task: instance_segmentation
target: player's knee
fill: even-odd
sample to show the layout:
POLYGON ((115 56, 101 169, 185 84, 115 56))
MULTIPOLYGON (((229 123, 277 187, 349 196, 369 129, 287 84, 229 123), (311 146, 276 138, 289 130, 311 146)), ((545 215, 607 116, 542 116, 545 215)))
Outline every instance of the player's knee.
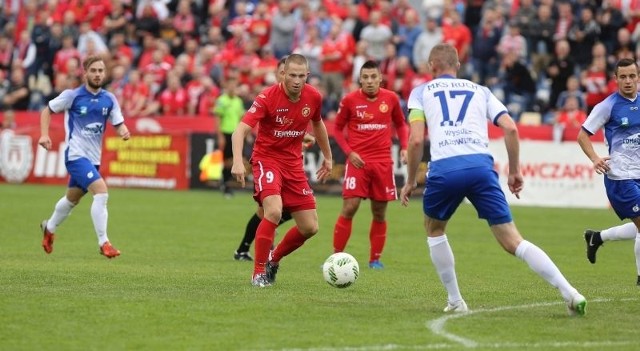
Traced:
POLYGON ((309 238, 315 235, 319 230, 317 223, 316 224, 307 226, 301 227, 298 228, 300 232, 304 237, 309 238))

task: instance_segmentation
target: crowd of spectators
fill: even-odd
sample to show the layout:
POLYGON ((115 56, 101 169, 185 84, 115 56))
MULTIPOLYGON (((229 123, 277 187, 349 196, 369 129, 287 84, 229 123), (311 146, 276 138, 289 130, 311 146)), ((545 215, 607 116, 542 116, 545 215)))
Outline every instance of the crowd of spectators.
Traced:
POLYGON ((583 117, 594 105, 616 89, 611 66, 622 57, 640 57, 640 47, 636 44, 640 36, 640 1, 596 0, 296 0, 3 0, 0 4, 0 107, 7 126, 11 110, 37 111, 61 91, 81 85, 81 61, 89 55, 100 54, 106 59, 109 75, 107 88, 117 95, 126 117, 212 115, 217 97, 226 79, 233 76, 240 84, 240 95, 248 105, 262 88, 275 82, 275 70, 278 59, 292 52, 301 53, 310 60, 310 82, 325 95, 324 118, 333 118, 342 94, 358 87, 355 78, 361 64, 370 58, 379 62, 385 77, 384 86, 396 92, 404 103, 412 88, 431 79, 427 62, 429 50, 437 43, 449 42, 458 49, 464 77, 488 86, 502 99, 516 119, 525 111, 533 111, 542 116, 542 124, 583 117))

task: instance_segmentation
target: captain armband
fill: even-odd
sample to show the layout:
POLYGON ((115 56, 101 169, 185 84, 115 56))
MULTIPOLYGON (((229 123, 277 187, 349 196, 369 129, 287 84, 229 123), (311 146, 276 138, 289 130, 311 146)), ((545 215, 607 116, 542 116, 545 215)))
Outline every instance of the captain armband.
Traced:
POLYGON ((409 123, 416 121, 426 122, 426 118, 424 112, 424 111, 416 109, 411 109, 409 113, 409 123))

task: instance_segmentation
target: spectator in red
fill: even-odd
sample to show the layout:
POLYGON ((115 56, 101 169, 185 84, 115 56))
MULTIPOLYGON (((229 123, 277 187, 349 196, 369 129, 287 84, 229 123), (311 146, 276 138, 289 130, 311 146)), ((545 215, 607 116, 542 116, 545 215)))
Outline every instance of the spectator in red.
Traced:
POLYGON ((166 89, 161 92, 158 98, 158 102, 160 103, 163 115, 180 115, 178 116, 186 115, 187 112, 188 96, 186 91, 183 87, 179 77, 175 72, 171 72, 167 75, 167 79, 166 81, 167 85, 166 89))
POLYGON ((48 0, 47 6, 51 11, 51 21, 54 23, 62 23, 64 14, 70 7, 71 0, 48 0))
MULTIPOLYGON (((104 34, 106 34, 105 28, 103 26, 104 22, 107 17, 113 11, 112 1, 108 0, 86 0, 84 4, 86 11, 86 17, 82 18, 86 21, 90 21, 91 29, 94 31, 104 34)), ((117 2, 118 0, 114 0, 117 2)))
POLYGON ((601 57, 598 58, 594 58, 588 69, 588 70, 581 72, 581 84, 585 93, 585 97, 587 108, 587 114, 590 113, 594 106, 606 98, 609 94, 609 90, 607 85, 609 78, 606 67, 606 60, 601 57))
POLYGON ((156 49, 152 56, 152 62, 141 68, 141 72, 146 76, 147 75, 151 76, 154 84, 152 87, 152 91, 157 91, 158 88, 164 84, 164 82, 167 77, 169 71, 171 70, 172 66, 168 63, 163 60, 164 52, 160 49, 156 49))
POLYGON ((578 100, 575 96, 571 96, 566 99, 564 106, 557 114, 556 120, 556 124, 561 126, 564 128, 580 128, 585 121, 587 116, 584 110, 580 109, 578 100))
POLYGON ((351 51, 349 41, 350 35, 341 32, 341 24, 337 20, 333 26, 329 35, 324 40, 322 44, 322 51, 320 57, 322 75, 321 84, 325 93, 325 103, 332 107, 337 108, 339 101, 343 95, 344 77, 345 64, 351 67, 350 58, 347 53, 351 51))
POLYGON ((237 78, 240 84, 253 84, 253 70, 258 67, 261 61, 260 57, 256 53, 256 46, 253 41, 246 41, 243 48, 243 52, 232 61, 229 68, 238 72, 237 78))
POLYGON ((205 75, 200 78, 201 83, 203 87, 203 90, 199 97, 198 102, 197 113, 202 116, 208 116, 213 115, 213 111, 215 107, 216 100, 220 94, 220 90, 215 84, 213 80, 208 76, 205 75))
MULTIPOLYGON (((406 12, 413 12, 417 15, 418 13, 409 0, 397 0, 393 2, 391 10, 391 17, 398 19, 399 25, 407 25, 407 21, 406 12)), ((418 18, 418 25, 420 24, 419 17, 418 18)))
POLYGON ((392 67, 388 67, 387 76, 386 78, 388 89, 395 92, 399 97, 401 101, 401 105, 404 107, 413 87, 413 80, 416 74, 411 65, 408 57, 404 56, 399 56, 392 67))
MULTIPOLYGON (((275 74, 277 70, 278 60, 275 56, 272 49, 268 46, 266 46, 261 48, 260 55, 260 62, 257 67, 253 68, 253 80, 255 86, 264 86, 274 84, 276 83, 276 78, 275 74)), ((261 88, 257 90, 263 90, 261 88)))
MULTIPOLYGON (((472 39, 472 35, 470 29, 465 24, 461 22, 461 18, 459 13, 455 11, 449 12, 448 18, 443 19, 442 31, 443 33, 443 42, 448 43, 454 46, 458 52, 460 63, 462 64, 466 63, 469 57, 472 39)), ((465 72, 461 68, 461 72, 465 72)))
POLYGON ((193 78, 186 84, 185 88, 188 97, 187 110, 187 114, 192 115, 200 114, 203 115, 207 115, 211 114, 210 108, 214 106, 215 100, 213 99, 219 95, 219 89, 214 84, 212 80, 205 72, 203 66, 195 66, 192 76, 193 78), (211 101, 201 101, 204 99, 211 99, 211 101), (208 105, 209 109, 204 107, 208 105), (204 93, 208 96, 203 96, 204 93))
POLYGON ((344 21, 348 16, 349 12, 349 8, 352 3, 350 0, 322 0, 322 4, 327 10, 330 16, 339 18, 344 21))
POLYGON ((358 11, 358 15, 361 20, 366 23, 369 23, 370 21, 369 17, 372 11, 380 10, 379 0, 361 0, 357 5, 358 11))
POLYGON ((194 37, 197 33, 197 22, 195 17, 191 9, 191 0, 180 0, 178 3, 177 12, 172 21, 173 26, 179 37, 194 37))
POLYGON ((26 30, 29 33, 31 29, 32 25, 36 20, 38 13, 38 9, 39 5, 37 0, 25 0, 24 4, 21 6, 19 11, 15 19, 14 30, 14 39, 16 42, 20 40, 20 36, 22 32, 26 30))
POLYGON ((144 81, 141 73, 137 70, 132 70, 129 74, 129 81, 123 88, 123 92, 122 94, 124 98, 121 105, 124 115, 131 117, 144 116, 150 115, 148 108, 153 105, 152 93, 149 85, 144 81))
POLYGON ((125 36, 124 32, 114 32, 110 42, 110 52, 114 61, 121 64, 125 62, 121 62, 119 61, 133 62, 135 58, 135 55, 133 51, 125 42, 125 36))
POLYGON ((271 24, 271 16, 269 13, 269 9, 266 3, 260 1, 256 6, 249 25, 248 31, 250 35, 258 39, 259 46, 264 47, 268 44, 270 32, 271 24))

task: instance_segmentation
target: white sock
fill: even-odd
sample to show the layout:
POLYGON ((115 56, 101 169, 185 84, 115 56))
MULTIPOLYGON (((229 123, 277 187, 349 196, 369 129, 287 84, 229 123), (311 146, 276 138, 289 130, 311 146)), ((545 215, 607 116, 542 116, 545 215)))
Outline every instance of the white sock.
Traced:
POLYGON ((601 231, 600 235, 602 240, 604 241, 627 240, 631 240, 635 239, 638 232, 636 225, 632 222, 621 225, 617 226, 601 231))
POLYGON ((571 297, 577 290, 573 287, 569 283, 554 263, 544 251, 535 245, 525 240, 523 240, 516 249, 515 255, 527 263, 529 267, 549 283, 556 288, 559 289, 561 294, 566 301, 570 301, 571 297))
POLYGON ((107 207, 108 193, 101 193, 93 196, 93 201, 91 207, 91 215, 94 226, 95 231, 97 235, 98 239, 99 246, 101 246, 108 241, 107 232, 107 226, 108 214, 107 207))
POLYGON ((47 225, 47 230, 54 234, 57 228, 70 214, 75 205, 67 199, 66 194, 55 204, 54 210, 51 216, 48 220, 47 225))
POLYGON ((638 233, 635 240, 634 251, 636 259, 636 264, 637 268, 638 276, 640 276, 640 233, 638 233))
POLYGON ((455 269, 455 263, 454 256, 448 241, 446 234, 438 237, 428 237, 427 241, 430 251, 430 256, 442 283, 447 291, 448 295, 448 303, 454 303, 460 301, 462 299, 457 280, 455 269))

